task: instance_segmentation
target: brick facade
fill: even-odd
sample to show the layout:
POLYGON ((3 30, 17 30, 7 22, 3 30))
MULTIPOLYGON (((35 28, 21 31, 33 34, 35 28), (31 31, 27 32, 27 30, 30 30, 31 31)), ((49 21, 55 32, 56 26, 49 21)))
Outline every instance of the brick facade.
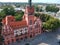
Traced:
POLYGON ((41 31, 42 24, 41 20, 38 18, 34 16, 34 7, 32 6, 33 7, 26 6, 25 12, 24 13, 23 20, 21 21, 15 21, 15 20, 14 16, 12 16, 10 15, 5 17, 2 21, 3 25, 2 34, 4 38, 4 43, 7 45, 9 44, 17 41, 20 40, 33 37, 39 34, 41 34, 42 30, 41 31))

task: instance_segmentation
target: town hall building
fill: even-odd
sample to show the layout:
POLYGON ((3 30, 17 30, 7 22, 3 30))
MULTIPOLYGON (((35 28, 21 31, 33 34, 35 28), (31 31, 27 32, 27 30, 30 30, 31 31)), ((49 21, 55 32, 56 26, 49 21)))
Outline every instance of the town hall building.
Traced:
POLYGON ((11 43, 15 42, 19 40, 28 39, 33 37, 39 34, 41 34, 42 30, 42 20, 41 22, 40 18, 34 16, 34 6, 32 6, 31 1, 32 0, 29 0, 29 4, 30 5, 26 6, 24 14, 22 18, 23 18, 22 21, 16 21, 14 17, 15 16, 9 15, 8 15, 3 19, 2 20, 3 27, 2 28, 2 34, 4 38, 4 43, 7 45, 11 43))

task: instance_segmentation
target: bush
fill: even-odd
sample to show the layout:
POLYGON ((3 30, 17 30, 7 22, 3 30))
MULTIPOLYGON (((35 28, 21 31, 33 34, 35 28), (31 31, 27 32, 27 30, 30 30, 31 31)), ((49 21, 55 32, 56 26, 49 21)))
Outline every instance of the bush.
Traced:
POLYGON ((52 31, 60 27, 60 20, 53 17, 49 15, 45 14, 39 14, 37 12, 35 16, 40 17, 41 21, 42 19, 43 25, 42 24, 43 27, 42 28, 49 31, 52 31))

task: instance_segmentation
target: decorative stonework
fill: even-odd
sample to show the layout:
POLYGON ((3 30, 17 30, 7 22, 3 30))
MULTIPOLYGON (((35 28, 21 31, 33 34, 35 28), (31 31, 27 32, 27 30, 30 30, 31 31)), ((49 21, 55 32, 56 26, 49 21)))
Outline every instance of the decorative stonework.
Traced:
POLYGON ((4 27, 2 31, 2 35, 3 35, 5 40, 4 41, 5 44, 8 45, 10 42, 11 44, 13 39, 13 42, 16 42, 17 38, 18 40, 25 39, 25 37, 29 38, 35 36, 39 34, 41 34, 42 30, 41 31, 42 24, 41 20, 38 18, 34 16, 34 8, 31 3, 31 0, 29 0, 29 5, 31 6, 27 6, 25 10, 24 17, 23 15, 23 20, 21 21, 15 21, 15 20, 14 16, 10 16, 10 15, 5 17, 2 21, 3 23, 3 27, 4 27), (38 27, 36 29, 35 26, 38 25, 38 27), (13 20, 13 21, 12 22, 12 20, 13 20), (30 20, 31 20, 31 21, 30 22, 30 20))

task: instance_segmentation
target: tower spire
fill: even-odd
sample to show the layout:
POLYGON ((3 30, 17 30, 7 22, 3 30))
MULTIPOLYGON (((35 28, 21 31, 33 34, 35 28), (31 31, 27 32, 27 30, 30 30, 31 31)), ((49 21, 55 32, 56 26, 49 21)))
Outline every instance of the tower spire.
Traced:
POLYGON ((32 4, 32 0, 29 0, 29 5, 31 8, 32 4))

